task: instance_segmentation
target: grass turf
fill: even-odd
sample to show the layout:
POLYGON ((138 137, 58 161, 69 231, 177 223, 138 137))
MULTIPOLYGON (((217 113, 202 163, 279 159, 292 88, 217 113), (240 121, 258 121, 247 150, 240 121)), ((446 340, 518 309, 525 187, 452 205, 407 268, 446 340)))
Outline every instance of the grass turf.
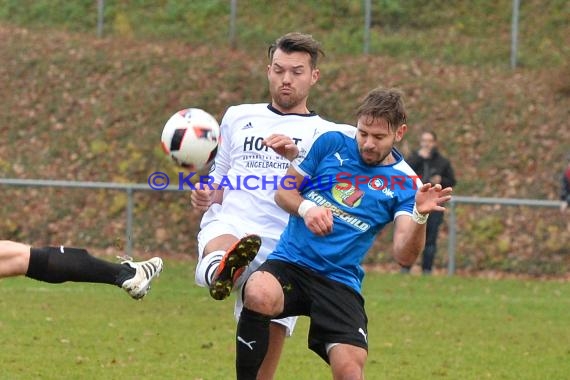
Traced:
MULTIPOLYGON (((75 284, 50 285, 23 278, 0 280, 0 361, 2 365, 2 379, 73 379, 78 378, 133 379, 142 377, 152 379, 234 379, 234 338, 233 302, 217 302, 210 299, 206 291, 193 285, 193 263, 166 260, 165 271, 155 284, 148 298, 141 302, 133 301, 120 289, 105 285, 75 284)), ((570 371, 570 330, 568 326, 570 303, 570 284, 560 282, 412 276, 370 273, 365 280, 364 292, 369 320, 370 351, 366 369, 366 379, 566 379, 570 371)), ((287 343, 276 379, 331 379, 328 367, 306 347, 307 318, 301 318, 294 335, 287 343)))

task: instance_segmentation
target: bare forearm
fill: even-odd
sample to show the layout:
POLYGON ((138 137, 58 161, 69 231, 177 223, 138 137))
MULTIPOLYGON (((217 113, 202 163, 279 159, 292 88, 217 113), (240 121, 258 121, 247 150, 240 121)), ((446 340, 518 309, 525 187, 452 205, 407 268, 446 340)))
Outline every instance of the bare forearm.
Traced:
POLYGON ((423 184, 416 194, 413 208, 412 215, 401 215, 397 217, 395 222, 394 243, 394 256, 399 263, 404 266, 412 266, 425 245, 427 214, 434 211, 444 211, 445 209, 441 204, 450 200, 451 196, 452 188, 449 187, 442 189, 441 185, 423 184))
MULTIPOLYGON (((305 206, 300 211, 299 208, 304 199, 299 192, 305 177, 301 174, 292 166, 290 166, 285 176, 291 179, 280 186, 277 191, 274 198, 277 205, 287 212, 292 215, 297 215, 301 212, 303 218, 305 213, 310 208, 312 202, 306 201, 305 206)), ((313 202, 312 206, 315 206, 313 202)))
POLYGON ((279 188, 276 193, 275 197, 275 201, 277 205, 290 214, 294 215, 298 215, 297 211, 302 201, 304 200, 296 189, 288 190, 281 188, 279 188))
POLYGON ((410 217, 404 216, 398 218, 397 222, 399 225, 394 236, 394 257, 398 263, 404 266, 412 266, 425 246, 426 228, 426 224, 419 224, 412 221, 410 217))

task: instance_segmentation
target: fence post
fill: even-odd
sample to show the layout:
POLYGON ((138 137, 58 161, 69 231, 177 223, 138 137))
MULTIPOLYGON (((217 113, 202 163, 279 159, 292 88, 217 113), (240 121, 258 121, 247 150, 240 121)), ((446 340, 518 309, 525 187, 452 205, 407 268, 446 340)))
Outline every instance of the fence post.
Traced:
POLYGON ((133 197, 133 190, 130 186, 127 190, 127 210, 126 233, 126 252, 127 256, 132 256, 132 251, 133 247, 132 238, 133 234, 132 230, 133 218, 133 210, 134 206, 133 197))
POLYGON ((97 24, 97 37, 101 38, 103 34, 104 16, 104 0, 97 0, 97 9, 98 13, 97 24))
POLYGON ((371 0, 364 0, 365 14, 364 37, 364 46, 363 48, 364 54, 368 54, 370 49, 370 38, 371 16, 371 0))
POLYGON ((518 36, 519 20, 519 16, 520 0, 513 0, 512 16, 511 35, 511 50, 510 65, 513 70, 517 65, 517 56, 518 36))
POLYGON ((449 214, 449 221, 448 244, 448 275, 453 276, 455 269, 455 259, 456 237, 457 230, 456 221, 456 204, 452 198, 449 203, 449 208, 448 206, 449 214))
POLYGON ((236 41, 236 26, 237 4, 237 0, 231 0, 230 21, 230 25, 229 36, 230 48, 235 49, 237 44, 236 41))

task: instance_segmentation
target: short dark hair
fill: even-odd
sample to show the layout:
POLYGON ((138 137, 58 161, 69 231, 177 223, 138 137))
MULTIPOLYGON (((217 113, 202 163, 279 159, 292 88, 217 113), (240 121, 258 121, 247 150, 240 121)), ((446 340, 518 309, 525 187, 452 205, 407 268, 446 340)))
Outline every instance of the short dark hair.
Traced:
POLYGON ((322 51, 320 43, 312 37, 312 35, 295 32, 291 32, 280 37, 268 47, 268 58, 272 62, 275 51, 279 49, 288 54, 295 52, 304 52, 310 54, 311 66, 314 69, 317 65, 319 54, 324 56, 324 52, 322 51))
POLYGON ((378 87, 369 92, 358 108, 356 115, 359 120, 362 117, 367 117, 373 120, 382 118, 388 122, 390 128, 395 131, 400 126, 406 123, 407 119, 403 97, 401 90, 391 88, 389 89, 378 87))

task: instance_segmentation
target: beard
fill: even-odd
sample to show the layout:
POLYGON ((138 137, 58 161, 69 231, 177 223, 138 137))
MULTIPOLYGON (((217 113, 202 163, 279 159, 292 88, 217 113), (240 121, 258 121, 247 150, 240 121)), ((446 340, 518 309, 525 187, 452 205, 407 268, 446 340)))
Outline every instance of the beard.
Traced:
POLYGON ((361 158, 367 165, 374 166, 383 165, 386 160, 391 153, 391 151, 389 151, 385 153, 381 152, 379 153, 375 153, 374 151, 366 149, 366 150, 359 147, 359 151, 361 158), (364 156, 364 153, 371 153, 375 155, 373 156, 369 155, 366 159, 364 156))
POLYGON ((301 90, 300 93, 298 88, 287 87, 284 94, 284 88, 280 86, 275 87, 270 87, 270 93, 272 100, 273 104, 277 106, 282 112, 286 113, 289 111, 298 107, 305 102, 308 96, 308 91, 301 90))
POLYGON ((288 110, 294 108, 300 104, 300 101, 298 97, 294 94, 288 94, 286 95, 278 93, 273 97, 274 103, 278 105, 281 109, 286 110, 288 110))

